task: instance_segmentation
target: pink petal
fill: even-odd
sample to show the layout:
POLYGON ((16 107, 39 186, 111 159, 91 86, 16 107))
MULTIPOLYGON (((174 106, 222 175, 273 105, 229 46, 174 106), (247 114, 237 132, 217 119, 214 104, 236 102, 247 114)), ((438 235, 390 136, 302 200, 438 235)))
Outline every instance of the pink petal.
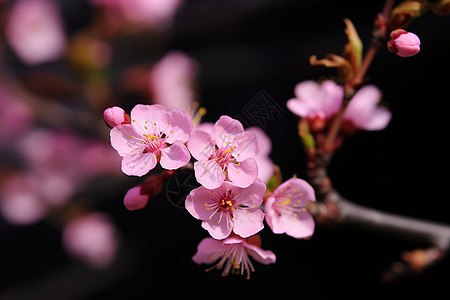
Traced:
POLYGON ((256 177, 262 181, 262 182, 267 183, 268 183, 270 179, 273 175, 275 168, 273 161, 268 157, 263 155, 257 155, 254 159, 256 160, 257 164, 258 172, 258 176, 256 177))
POLYGON ((215 124, 213 128, 211 133, 211 137, 215 143, 220 148, 226 146, 228 142, 233 143, 236 136, 240 133, 244 132, 244 128, 240 122, 225 115, 223 115, 215 124))
POLYGON ((200 161, 207 160, 213 153, 215 145, 212 140, 210 134, 202 130, 193 130, 187 145, 189 150, 194 158, 200 161))
POLYGON ((209 189, 213 189, 217 188, 222 185, 222 184, 225 179, 225 175, 222 170, 219 164, 214 160, 209 160, 205 161, 198 161, 194 163, 194 168, 196 180, 205 187, 209 189))
POLYGON ((278 212, 277 212, 272 208, 275 201, 275 197, 271 196, 266 200, 264 208, 265 214, 265 219, 267 223, 273 232, 273 233, 277 234, 281 234, 285 232, 283 225, 280 221, 278 212))
POLYGON ((309 105, 303 101, 300 100, 296 98, 291 98, 293 99, 288 100, 286 104, 287 108, 293 113, 298 116, 302 117, 306 117, 313 111, 309 105))
POLYGON ((258 208, 245 209, 237 207, 233 214, 234 218, 233 219, 234 225, 233 232, 245 238, 255 234, 264 228, 264 224, 263 226, 264 213, 258 208))
POLYGON ((325 113, 326 117, 330 117, 338 113, 342 105, 343 100, 344 96, 344 90, 342 86, 338 85, 333 81, 327 80, 321 83, 321 88, 324 94, 322 100, 322 111, 325 113))
POLYGON ((136 131, 144 135, 148 134, 155 135, 159 136, 159 130, 157 130, 158 126, 160 125, 160 121, 165 112, 165 108, 161 105, 157 104, 151 105, 147 105, 137 104, 132 110, 130 114, 131 120, 131 125, 133 125, 136 131))
POLYGON ((310 236, 314 233, 315 223, 313 218, 307 211, 302 213, 298 213, 298 216, 295 218, 291 216, 285 215, 282 214, 279 218, 278 222, 278 226, 282 227, 285 233, 295 238, 305 238, 310 236))
POLYGON ((256 136, 258 145, 259 151, 258 155, 269 155, 271 151, 272 147, 272 143, 270 139, 263 130, 259 127, 251 127, 246 130, 250 132, 251 132, 256 136))
POLYGON ((362 129, 370 131, 382 130, 387 127, 392 117, 392 113, 386 108, 382 107, 379 107, 374 110, 362 129))
POLYGON ((233 155, 236 159, 236 161, 241 162, 249 158, 251 158, 258 154, 259 152, 257 137, 253 134, 253 132, 246 131, 241 133, 236 136, 237 149, 233 152, 233 155))
POLYGON ((126 174, 132 176, 141 176, 145 175, 156 166, 157 162, 156 157, 153 153, 143 153, 141 154, 133 154, 124 156, 122 162, 122 171, 126 174))
POLYGON ((141 194, 141 186, 136 186, 128 190, 124 197, 124 205, 128 210, 132 211, 141 209, 147 205, 149 198, 149 196, 145 194, 141 194))
POLYGON ((210 237, 207 237, 202 240, 198 245, 196 254, 192 257, 193 261, 198 264, 207 263, 205 264, 213 263, 217 258, 216 254, 222 250, 223 248, 223 243, 210 237))
MULTIPOLYGON (((369 124, 369 129, 372 121, 373 116, 378 109, 377 105, 381 98, 381 93, 379 89, 372 85, 366 86, 360 89, 350 101, 345 111, 344 116, 344 120, 348 120, 352 122, 356 127, 363 129, 369 124)), ((390 119, 386 113, 382 113, 381 121, 386 121, 386 119, 390 119)), ((377 128, 378 124, 375 124, 375 128, 377 128)), ((376 119, 374 122, 377 123, 376 119)))
POLYGON ((246 188, 238 188, 239 192, 239 198, 236 199, 236 204, 241 205, 245 205, 245 206, 253 208, 254 207, 258 207, 262 204, 264 195, 266 190, 266 186, 263 182, 258 179, 256 179, 253 184, 246 188))
POLYGON ((142 148, 141 144, 137 144, 133 137, 139 137, 140 135, 133 126, 128 124, 118 125, 113 128, 110 132, 111 144, 114 149, 118 152, 120 156, 131 155, 129 154, 140 152, 139 149, 142 148))
POLYGON ((276 261, 276 257, 274 253, 272 251, 268 250, 264 250, 254 245, 249 244, 245 242, 244 243, 244 244, 247 249, 247 253, 256 261, 260 263, 265 265, 273 263, 277 262, 276 261))
POLYGON ((167 136, 166 143, 172 143, 177 140, 181 141, 183 143, 188 141, 190 135, 193 128, 192 120, 189 114, 185 110, 178 109, 167 112, 162 116, 159 128, 167 136))
POLYGON ((298 178, 291 178, 284 182, 277 187, 273 193, 274 196, 276 197, 284 194, 291 193, 295 190, 299 190, 300 195, 294 195, 304 202, 304 203, 308 201, 315 201, 316 199, 315 192, 311 185, 306 181, 302 179, 298 178))
POLYGON ((192 190, 186 199, 185 204, 186 208, 191 215, 196 218, 202 220, 208 219, 212 214, 213 212, 207 209, 207 204, 211 204, 215 202, 211 197, 211 191, 202 186, 192 190))
POLYGON ((253 183, 257 177, 258 173, 258 168, 255 159, 250 158, 246 160, 237 164, 232 163, 228 164, 227 171, 228 177, 230 181, 234 184, 239 187, 247 187, 253 183))
POLYGON ((223 239, 229 236, 231 232, 233 229, 233 222, 228 222, 226 219, 230 217, 224 213, 222 217, 222 219, 220 219, 220 212, 217 212, 211 219, 207 219, 202 222, 202 227, 209 232, 210 235, 215 239, 223 239), (230 223, 230 226, 226 225, 230 223))
POLYGON ((177 140, 170 147, 164 148, 161 152, 161 157, 160 162, 161 166, 165 169, 171 170, 179 168, 186 165, 190 160, 190 154, 185 145, 181 142, 177 140))

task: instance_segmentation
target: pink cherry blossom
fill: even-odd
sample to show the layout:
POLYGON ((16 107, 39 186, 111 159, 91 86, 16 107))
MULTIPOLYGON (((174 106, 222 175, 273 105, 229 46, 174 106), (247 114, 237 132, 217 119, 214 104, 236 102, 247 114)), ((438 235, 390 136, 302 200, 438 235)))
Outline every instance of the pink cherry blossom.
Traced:
POLYGON ((391 120, 392 116, 391 112, 387 108, 378 106, 378 104, 381 98, 381 93, 379 89, 373 85, 369 85, 362 88, 355 94, 346 107, 344 114, 344 124, 343 129, 348 131, 354 129, 360 129, 373 131, 377 130, 381 130, 385 128, 391 120))
POLYGON ((195 175, 198 182, 207 188, 212 189, 219 187, 225 180, 229 180, 237 186, 242 187, 247 187, 255 181, 258 173, 257 163, 253 157, 257 155, 259 151, 257 139, 253 133, 249 131, 244 131, 242 124, 238 121, 227 116, 221 116, 219 120, 214 125, 210 133, 204 130, 194 130, 188 143, 188 147, 193 157, 198 160, 194 164, 195 175))
POLYGON ((307 118, 310 121, 312 130, 319 130, 323 128, 327 120, 338 112, 342 104, 344 95, 344 90, 342 86, 337 85, 334 81, 326 80, 320 84, 314 81, 309 80, 297 84, 294 91, 296 97, 287 101, 287 107, 290 111, 299 116, 307 118))
POLYGON ((77 218, 69 222, 65 227, 63 233, 63 243, 69 253, 96 268, 104 268, 110 265, 114 260, 116 256, 119 242, 117 230, 109 217, 102 213, 91 213, 77 218))
POLYGON ((38 64, 57 59, 64 53, 66 46, 66 39, 58 9, 55 2, 44 0, 20 0, 15 4, 10 12, 5 31, 7 39, 11 46, 19 57, 26 63, 31 65, 38 64))
POLYGON ((271 196, 266 200, 264 209, 266 214, 265 217, 266 221, 274 233, 278 234, 285 233, 296 238, 304 238, 312 235, 315 227, 314 219, 309 213, 306 208, 308 202, 316 200, 313 188, 304 180, 297 178, 291 178, 276 188, 271 196))
POLYGON ((275 263, 276 257, 272 251, 260 249, 260 247, 250 243, 249 240, 245 240, 237 236, 233 236, 221 241, 216 240, 212 238, 205 238, 198 245, 196 254, 192 258, 195 263, 200 264, 210 264, 217 262, 216 264, 207 270, 208 271, 214 269, 222 269, 222 276, 227 276, 230 272, 233 273, 242 275, 246 274, 246 278, 250 279, 251 272, 254 272, 254 268, 249 256, 258 262, 266 265, 268 264, 275 263))
POLYGON ((263 227, 263 223, 264 213, 258 208, 262 203, 266 187, 260 180, 256 179, 254 183, 246 188, 238 187, 229 182, 225 182, 218 188, 210 190, 202 186, 196 189, 192 190, 186 199, 185 204, 188 211, 197 219, 203 220, 202 227, 207 230, 214 239, 222 239, 228 237, 232 232, 243 237, 248 237, 260 231, 263 227))
POLYGON ((116 149, 122 158, 122 171, 128 175, 142 176, 146 174, 156 166, 158 161, 163 168, 171 170, 179 168, 187 164, 190 159, 190 155, 184 143, 188 140, 193 126, 189 114, 183 110, 178 110, 166 111, 162 105, 136 105, 131 112, 131 124, 118 125, 113 128, 110 133, 112 147, 116 149))

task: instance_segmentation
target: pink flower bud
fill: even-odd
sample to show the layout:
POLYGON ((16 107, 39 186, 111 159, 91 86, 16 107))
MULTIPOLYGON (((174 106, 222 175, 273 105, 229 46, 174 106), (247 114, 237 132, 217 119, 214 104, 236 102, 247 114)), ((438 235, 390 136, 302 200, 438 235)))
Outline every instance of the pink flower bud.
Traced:
POLYGON ((116 106, 105 109, 103 116, 105 123, 111 128, 113 128, 118 125, 126 124, 130 124, 130 119, 129 115, 125 113, 125 111, 121 108, 116 106))
POLYGON ((141 193, 142 187, 138 185, 130 189, 129 189, 124 198, 124 205, 129 211, 137 210, 141 209, 147 205, 149 199, 149 195, 141 193))
POLYGON ((404 57, 408 57, 416 55, 420 50, 420 40, 418 36, 413 33, 406 31, 402 29, 399 29, 392 31, 390 35, 391 39, 387 44, 388 50, 393 53, 395 53, 399 56, 404 57))

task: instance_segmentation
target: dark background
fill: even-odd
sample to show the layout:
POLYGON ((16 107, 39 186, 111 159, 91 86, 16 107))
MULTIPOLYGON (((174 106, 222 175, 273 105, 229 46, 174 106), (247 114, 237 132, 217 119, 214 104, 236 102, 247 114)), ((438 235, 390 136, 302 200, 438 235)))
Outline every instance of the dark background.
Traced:
MULTIPOLYGON (((0 290, 4 292, 5 299, 16 294, 48 299, 99 299, 115 297, 138 298, 159 297, 160 293, 214 297, 224 294, 240 297, 236 292, 246 289, 252 294, 263 291, 285 296, 286 291, 301 299, 364 298, 394 296, 411 297, 426 296, 446 298, 450 295, 450 265, 448 259, 420 275, 414 275, 390 284, 381 283, 381 274, 400 258, 400 252, 428 246, 401 238, 347 227, 318 227, 312 239, 303 242, 285 235, 273 235, 267 225, 261 233, 263 248, 272 250, 277 256, 276 264, 265 266, 255 263, 256 271, 249 282, 240 276, 221 277, 219 271, 204 272, 205 267, 194 264, 191 260, 198 242, 208 234, 185 210, 176 207, 167 200, 164 191, 142 210, 130 213, 122 206, 122 196, 128 188, 139 182, 135 177, 107 184, 108 189, 96 190, 94 186, 105 186, 104 182, 94 183, 91 192, 98 195, 98 208, 111 213, 122 232, 123 245, 119 260, 107 271, 93 271, 70 259, 62 248, 60 232, 44 222, 25 227, 14 227, 1 221, 0 290)), ((346 42, 343 17, 352 19, 366 47, 370 41, 373 19, 383 5, 383 1, 359 1, 235 0, 223 1, 189 0, 179 10, 168 41, 156 56, 172 49, 181 50, 199 62, 201 70, 197 85, 199 100, 209 111, 204 120, 214 122, 223 114, 242 118, 242 109, 262 91, 283 108, 282 115, 268 117, 262 127, 274 142, 271 157, 280 167, 285 180, 296 174, 303 179, 305 170, 302 146, 296 134, 297 119, 285 107, 286 101, 292 97, 294 86, 301 81, 335 75, 334 70, 310 66, 307 59, 314 53, 320 58, 329 53, 339 53, 346 42)), ((411 58, 400 58, 381 48, 369 71, 370 81, 383 91, 383 100, 393 113, 393 118, 386 130, 378 132, 361 132, 349 138, 335 156, 329 170, 334 186, 345 197, 355 202, 382 210, 449 224, 448 128, 449 88, 450 18, 426 13, 408 28, 421 38, 421 53, 411 58)), ((69 30, 75 32, 89 22, 93 12, 91 7, 82 1, 62 1, 64 17, 69 30)), ((127 62, 127 54, 134 52, 140 44, 127 44, 117 47, 124 54, 118 64, 127 62)), ((20 72, 20 65, 10 53, 12 66, 20 72)))

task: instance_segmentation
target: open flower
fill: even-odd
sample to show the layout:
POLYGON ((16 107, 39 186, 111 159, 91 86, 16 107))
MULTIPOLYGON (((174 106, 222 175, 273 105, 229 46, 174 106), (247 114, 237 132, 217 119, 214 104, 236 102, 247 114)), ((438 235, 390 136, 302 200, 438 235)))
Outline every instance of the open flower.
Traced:
POLYGON ((313 234, 315 226, 314 220, 306 208, 308 202, 316 200, 314 190, 306 181, 298 178, 291 178, 277 187, 265 203, 266 221, 274 233, 278 234, 285 233, 296 238, 303 238, 311 236, 313 234))
POLYGON ((338 112, 342 104, 344 95, 344 90, 342 86, 337 85, 334 81, 326 80, 320 84, 314 81, 309 80, 297 84, 294 91, 296 97, 287 101, 287 107, 291 112, 301 117, 308 118, 312 131, 322 130, 325 126, 327 121, 338 112))
POLYGON ((342 130, 343 129, 344 133, 350 133, 358 129, 360 129, 372 131, 385 129, 392 117, 392 113, 387 108, 378 106, 378 104, 381 98, 381 93, 379 89, 371 84, 360 89, 353 97, 348 104, 345 110, 343 119, 344 121, 342 130))
POLYGON ((212 189, 217 188, 227 179, 237 186, 242 187, 247 187, 254 182, 258 174, 257 163, 253 157, 257 155, 259 151, 257 139, 255 135, 249 131, 244 131, 242 124, 238 121, 227 116, 221 116, 219 120, 214 125, 210 133, 204 130, 194 130, 192 133, 188 143, 188 147, 193 157, 198 160, 194 164, 195 176, 198 182, 207 188, 212 189))
POLYGON ((252 239, 245 240, 236 236, 221 241, 215 240, 211 238, 205 238, 198 245, 196 254, 192 258, 195 263, 200 264, 210 264, 218 261, 215 265, 206 270, 208 271, 214 269, 222 269, 222 276, 227 276, 230 272, 232 273, 244 275, 244 271, 246 274, 246 278, 250 279, 251 272, 254 272, 254 268, 249 257, 249 256, 258 262, 266 265, 276 262, 276 255, 271 251, 261 249, 259 245, 252 244, 252 239))
POLYGON ((264 183, 257 179, 253 184, 246 188, 240 188, 228 182, 224 182, 223 185, 216 189, 210 190, 202 186, 191 191, 186 200, 185 204, 188 211, 197 219, 203 220, 202 227, 207 230, 214 239, 223 239, 229 236, 232 231, 236 234, 244 237, 248 237, 260 231, 263 227, 263 223, 264 213, 258 208, 262 203, 266 187, 264 183))
POLYGON ((143 176, 156 166, 158 161, 163 168, 171 170, 179 168, 187 164, 190 159, 190 155, 184 143, 188 140, 193 126, 189 114, 183 110, 178 110, 166 111, 162 105, 136 105, 131 112, 131 124, 116 125, 110 132, 112 147, 118 151, 119 155, 123 157, 122 164, 122 171, 128 175, 143 176))

